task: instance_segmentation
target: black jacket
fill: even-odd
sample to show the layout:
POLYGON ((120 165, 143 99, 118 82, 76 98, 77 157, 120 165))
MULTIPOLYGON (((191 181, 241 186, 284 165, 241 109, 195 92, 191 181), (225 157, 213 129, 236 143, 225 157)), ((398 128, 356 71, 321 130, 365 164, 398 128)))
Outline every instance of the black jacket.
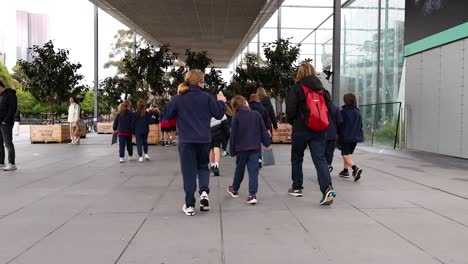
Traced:
MULTIPOLYGON (((274 130, 275 129, 278 129, 277 120, 273 106, 269 97, 265 97, 261 99, 261 103, 264 107, 266 110, 270 121, 273 125, 274 130)), ((268 127, 267 129, 269 129, 268 127)))
POLYGON ((221 124, 211 127, 211 133, 212 141, 222 141, 230 137, 230 121, 227 119, 226 119, 222 121, 221 124))
POLYGON ((124 115, 122 115, 119 113, 116 117, 113 124, 113 130, 119 132, 126 133, 130 133, 134 132, 132 130, 133 117, 134 117, 132 113, 127 109, 124 115))
POLYGON ((140 113, 136 112, 133 117, 132 122, 132 130, 134 135, 138 135, 149 134, 149 125, 153 124, 154 123, 154 119, 152 118, 152 114, 147 112, 145 114, 142 118, 140 115, 140 113))
POLYGON ((0 123, 3 123, 11 125, 14 124, 15 117, 17 109, 17 100, 16 91, 12 89, 8 88, 7 88, 4 92, 0 94, 0 123))
POLYGON ((340 108, 338 108, 335 104, 331 103, 330 102, 329 113, 329 127, 327 131, 327 140, 336 140, 337 138, 337 133, 338 129, 341 125, 343 123, 343 119, 341 115, 340 108))
POLYGON ((362 127, 362 118, 359 110, 357 107, 349 106, 343 106, 341 112, 342 118, 343 116, 343 121, 342 125, 338 128, 339 138, 340 142, 348 142, 355 143, 364 142, 364 137, 362 127))
MULTIPOLYGON (((313 76, 309 76, 294 85, 290 90, 287 97, 286 104, 286 114, 288 122, 293 126, 293 131, 312 131, 306 126, 305 122, 302 117, 306 112, 306 98, 303 90, 301 84, 303 84, 311 89, 315 91, 319 91, 324 89, 322 83, 317 77, 313 76)), ((331 102, 324 97, 329 111, 330 113, 330 106, 331 102)))
POLYGON ((252 101, 248 103, 251 110, 259 112, 264 122, 266 129, 269 130, 271 129, 271 125, 267 111, 263 105, 259 102, 255 101, 252 101))

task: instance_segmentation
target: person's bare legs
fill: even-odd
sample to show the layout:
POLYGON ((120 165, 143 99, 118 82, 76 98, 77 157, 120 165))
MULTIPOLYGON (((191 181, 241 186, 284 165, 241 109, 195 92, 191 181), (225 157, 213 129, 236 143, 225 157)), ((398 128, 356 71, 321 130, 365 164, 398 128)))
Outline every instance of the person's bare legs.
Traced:
POLYGON ((352 168, 353 165, 355 165, 353 159, 352 161, 351 155, 343 155, 342 158, 343 156, 344 163, 344 167, 345 169, 349 169, 352 168))

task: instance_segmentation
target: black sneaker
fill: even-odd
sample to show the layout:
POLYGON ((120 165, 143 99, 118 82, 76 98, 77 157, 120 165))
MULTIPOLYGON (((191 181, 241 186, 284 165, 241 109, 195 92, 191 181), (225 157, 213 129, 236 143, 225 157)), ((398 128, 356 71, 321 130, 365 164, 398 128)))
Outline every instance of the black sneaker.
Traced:
POLYGON ((320 205, 331 205, 333 203, 333 199, 335 198, 337 194, 336 193, 330 185, 324 194, 320 202, 320 205))
POLYGON ((350 176, 348 171, 346 170, 344 170, 340 172, 339 175, 341 177, 345 178, 349 178, 350 176))
POLYGON ((200 211, 209 211, 210 209, 209 201, 209 197, 207 193, 207 192, 204 191, 200 196, 200 211))
POLYGON ((211 166, 210 169, 211 172, 213 172, 215 167, 213 166, 211 166))
POLYGON ((166 145, 165 141, 161 141, 161 146, 165 146, 166 145))
POLYGON ((263 165, 262 159, 259 159, 259 167, 260 169, 264 166, 263 165))
POLYGON ((334 169, 333 166, 329 165, 328 168, 330 174, 333 170, 334 169))
POLYGON ((354 181, 358 181, 361 177, 362 171, 362 169, 358 168, 355 170, 353 170, 353 173, 354 181))
POLYGON ((218 167, 214 167, 213 170, 214 176, 220 176, 220 172, 218 167))
POLYGON ((295 197, 302 197, 303 195, 302 190, 300 189, 295 189, 291 188, 288 190, 288 194, 295 197))

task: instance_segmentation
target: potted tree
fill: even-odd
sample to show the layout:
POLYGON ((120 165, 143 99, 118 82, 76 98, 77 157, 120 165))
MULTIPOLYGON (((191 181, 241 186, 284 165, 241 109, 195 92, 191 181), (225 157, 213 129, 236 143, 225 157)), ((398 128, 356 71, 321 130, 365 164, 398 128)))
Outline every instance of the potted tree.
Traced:
POLYGON ((49 40, 43 47, 35 46, 31 49, 31 61, 18 60, 18 66, 21 70, 24 87, 31 95, 39 101, 47 104, 49 109, 50 125, 31 126, 31 142, 65 142, 70 140, 69 129, 69 125, 55 125, 54 110, 67 100, 70 96, 75 96, 82 91, 87 90, 86 86, 80 84, 84 76, 76 72, 82 67, 80 63, 73 63, 69 61, 69 51, 64 49, 55 50, 53 42, 49 40))

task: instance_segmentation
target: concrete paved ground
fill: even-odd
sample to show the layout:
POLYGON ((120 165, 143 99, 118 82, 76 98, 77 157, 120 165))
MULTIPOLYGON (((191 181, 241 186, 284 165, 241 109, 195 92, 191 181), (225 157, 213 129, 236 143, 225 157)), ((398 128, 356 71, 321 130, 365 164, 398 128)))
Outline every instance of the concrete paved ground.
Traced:
POLYGON ((306 181, 303 199, 287 196, 287 190, 290 185, 289 145, 273 145, 278 165, 262 169, 260 179, 259 204, 255 206, 245 204, 247 181, 243 184, 240 198, 234 199, 227 196, 225 189, 231 183, 234 166, 232 158, 222 158, 222 177, 212 177, 212 211, 187 218, 181 211, 183 200, 182 184, 176 148, 150 147, 151 162, 118 164, 117 146, 110 146, 110 135, 92 135, 79 146, 60 144, 29 144, 27 134, 16 138, 18 172, 0 172, 0 263, 69 264, 140 263, 144 264, 227 263, 380 263, 468 263, 468 162, 464 160, 419 153, 390 151, 371 148, 360 148, 354 158, 364 169, 362 181, 356 183, 336 176, 342 164, 337 152, 333 179, 338 195, 332 207, 318 206, 320 196, 312 162, 308 158, 305 167, 306 181))

